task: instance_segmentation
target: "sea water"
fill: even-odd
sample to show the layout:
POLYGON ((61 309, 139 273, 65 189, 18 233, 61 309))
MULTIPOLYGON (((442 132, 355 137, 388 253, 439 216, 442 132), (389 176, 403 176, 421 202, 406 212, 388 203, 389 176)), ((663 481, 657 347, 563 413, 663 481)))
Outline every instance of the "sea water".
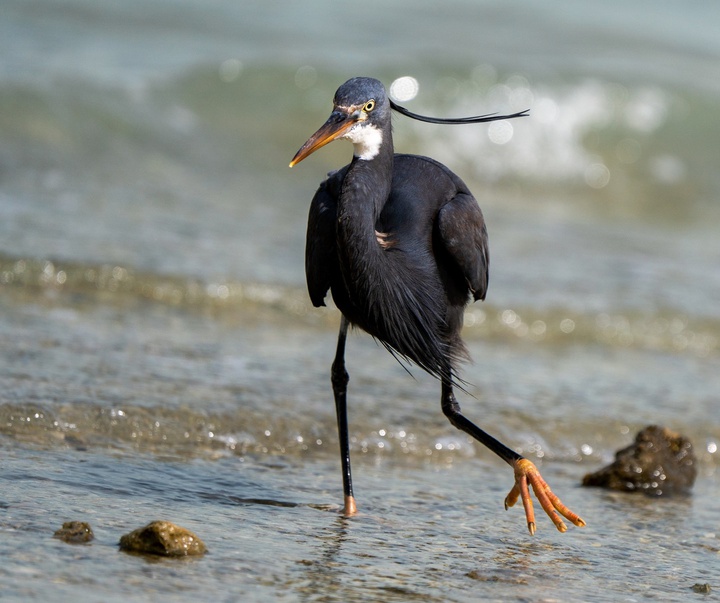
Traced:
POLYGON ((695 598, 695 583, 720 588, 718 483, 720 318, 720 183, 716 158, 720 127, 719 8, 709 1, 685 7, 669 2, 605 3, 339 3, 22 1, 8 1, 0 25, 0 553, 0 596, 3 600, 176 601, 639 601, 695 598), (501 506, 513 479, 509 467, 450 426, 440 410, 438 383, 414 367, 402 367, 367 335, 353 332, 348 345, 349 416, 358 516, 347 520, 338 514, 342 493, 329 370, 340 316, 334 308, 313 309, 304 290, 303 251, 308 204, 323 174, 348 162, 350 145, 332 144, 290 171, 286 163, 329 114, 334 89, 355 74, 413 83, 415 97, 401 102, 417 112, 444 117, 530 109, 530 117, 492 126, 443 127, 394 118, 396 150, 429 155, 445 163, 466 181, 484 209, 490 235, 491 277, 487 301, 468 306, 463 334, 474 361, 463 369, 468 391, 458 395, 467 416, 539 465, 553 488, 589 525, 560 534, 539 514, 537 536, 528 536, 522 511, 501 506), (662 424, 692 439, 700 470, 692 496, 664 500, 578 488, 583 475, 604 464, 646 424, 662 424), (119 536, 156 518, 174 521, 197 532, 211 552, 202 559, 154 560, 118 552, 119 536), (67 520, 88 520, 97 536, 90 545, 71 546, 51 536, 67 520))

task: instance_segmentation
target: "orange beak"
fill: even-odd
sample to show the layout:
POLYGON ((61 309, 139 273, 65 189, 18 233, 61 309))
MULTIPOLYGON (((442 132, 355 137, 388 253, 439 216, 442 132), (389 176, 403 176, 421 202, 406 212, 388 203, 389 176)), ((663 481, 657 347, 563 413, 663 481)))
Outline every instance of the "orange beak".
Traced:
POLYGON ((358 121, 350 114, 335 110, 328 119, 305 143, 298 151, 288 166, 292 167, 317 150, 336 139, 341 137, 358 121))

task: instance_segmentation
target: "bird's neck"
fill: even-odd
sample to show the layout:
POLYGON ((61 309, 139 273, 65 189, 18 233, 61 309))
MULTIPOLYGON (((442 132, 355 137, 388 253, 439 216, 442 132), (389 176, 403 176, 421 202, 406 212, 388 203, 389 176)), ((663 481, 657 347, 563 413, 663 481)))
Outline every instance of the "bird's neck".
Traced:
POLYGON ((391 139, 389 136, 375 156, 367 161, 355 155, 344 180, 338 206, 338 235, 341 239, 342 246, 376 242, 375 228, 379 217, 390 195, 392 182, 394 152, 391 139))
POLYGON ((391 193, 393 169, 393 153, 392 144, 383 144, 378 154, 368 161, 355 156, 344 179, 338 203, 337 220, 337 246, 341 272, 350 297, 364 308, 361 312, 367 316, 372 316, 381 308, 374 300, 386 282, 388 258, 382 246, 377 230, 378 219, 391 193))

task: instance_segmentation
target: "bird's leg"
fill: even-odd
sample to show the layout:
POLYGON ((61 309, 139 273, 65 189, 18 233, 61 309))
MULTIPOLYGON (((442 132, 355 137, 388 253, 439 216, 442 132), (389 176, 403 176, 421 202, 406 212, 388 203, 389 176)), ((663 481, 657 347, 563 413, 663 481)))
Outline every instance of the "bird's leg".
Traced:
POLYGON ((560 516, 561 515, 578 527, 586 525, 580 517, 565 506, 549 487, 534 464, 506 446, 474 424, 463 415, 454 395, 450 379, 442 379, 442 408, 444 413, 455 427, 465 432, 494 452, 514 468, 515 482, 504 502, 506 509, 514 505, 520 497, 522 501, 530 533, 535 534, 535 520, 532 501, 528 490, 530 485, 543 509, 553 522, 559 531, 563 532, 567 529, 560 516))
POLYGON ((342 315, 338 339, 337 348, 331 371, 331 378, 336 408, 341 457, 344 495, 344 515, 349 516, 354 515, 357 510, 355 499, 353 495, 350 458, 347 413, 347 386, 349 379, 345 366, 344 356, 348 325, 348 320, 342 315))

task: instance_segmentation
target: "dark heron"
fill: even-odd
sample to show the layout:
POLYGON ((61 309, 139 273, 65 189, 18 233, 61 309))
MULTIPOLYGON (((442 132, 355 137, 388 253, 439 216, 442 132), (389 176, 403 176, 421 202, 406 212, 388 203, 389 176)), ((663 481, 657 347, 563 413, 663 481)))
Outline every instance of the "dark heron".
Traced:
POLYGON ((363 77, 350 79, 337 90, 330 119, 297 151, 290 168, 332 140, 347 139, 355 145, 352 163, 330 174, 315 194, 310 207, 306 246, 306 276, 310 298, 315 307, 323 306, 328 289, 342 314, 336 353, 331 372, 340 441, 344 491, 344 514, 357 513, 351 479, 346 396, 349 377, 343 360, 349 323, 361 328, 381 342, 398 359, 411 361, 441 381, 441 408, 452 424, 489 448, 514 468, 515 483, 505 500, 506 509, 522 499, 531 535, 536 528, 529 486, 560 532, 567 529, 560 515, 579 527, 586 523, 562 503, 545 482, 535 465, 475 425, 462 414, 452 388, 463 386, 457 375, 458 364, 469 357, 460 336, 465 308, 471 298, 484 300, 488 283, 488 246, 486 226, 479 205, 462 180, 445 166, 427 157, 394 153, 391 129, 391 108, 414 119, 436 123, 476 123, 525 116, 527 112, 441 120, 414 114, 390 101, 380 81, 363 77))

